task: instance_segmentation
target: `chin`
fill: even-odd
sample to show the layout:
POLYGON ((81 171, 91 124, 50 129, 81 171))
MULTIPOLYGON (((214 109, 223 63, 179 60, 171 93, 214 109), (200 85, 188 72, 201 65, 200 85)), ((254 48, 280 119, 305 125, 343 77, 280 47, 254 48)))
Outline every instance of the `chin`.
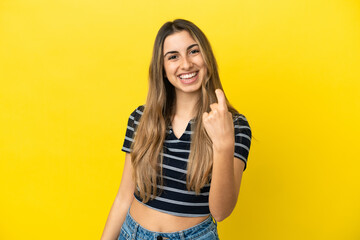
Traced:
POLYGON ((201 89, 201 85, 199 86, 194 86, 178 89, 185 93, 195 93, 199 92, 200 94, 201 89))

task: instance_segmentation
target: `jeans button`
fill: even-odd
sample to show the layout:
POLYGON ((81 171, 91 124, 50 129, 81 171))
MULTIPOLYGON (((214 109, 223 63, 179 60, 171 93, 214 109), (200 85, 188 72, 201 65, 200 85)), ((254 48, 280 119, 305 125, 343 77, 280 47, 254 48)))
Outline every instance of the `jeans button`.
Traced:
POLYGON ((163 240, 163 237, 161 236, 157 236, 157 240, 163 240))

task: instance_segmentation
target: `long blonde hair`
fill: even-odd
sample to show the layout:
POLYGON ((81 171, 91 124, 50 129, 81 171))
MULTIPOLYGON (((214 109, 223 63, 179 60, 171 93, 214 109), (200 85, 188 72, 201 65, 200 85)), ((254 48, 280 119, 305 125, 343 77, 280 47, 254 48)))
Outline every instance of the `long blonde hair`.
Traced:
MULTIPOLYGON (((201 188, 209 182, 211 176, 213 160, 212 144, 211 140, 207 134, 202 122, 202 115, 205 111, 210 112, 210 104, 216 102, 215 88, 222 89, 216 61, 212 50, 210 44, 205 35, 196 25, 189 21, 181 19, 177 19, 172 22, 166 22, 159 30, 155 40, 151 62, 149 70, 149 88, 145 108, 136 131, 135 137, 132 146, 131 158, 134 171, 133 175, 136 186, 136 192, 144 202, 146 202, 158 195, 157 184, 163 185, 162 170, 162 156, 163 146, 166 135, 167 126, 171 123, 172 116, 174 115, 175 93, 175 89, 165 77, 163 54, 163 47, 166 37, 176 32, 185 30, 191 35, 198 44, 203 58, 207 67, 207 77, 202 81, 201 91, 201 95, 197 104, 197 115, 192 126, 192 137, 186 177, 187 189, 199 193, 201 188)), ((234 114, 238 112, 226 100, 230 112, 234 114)))

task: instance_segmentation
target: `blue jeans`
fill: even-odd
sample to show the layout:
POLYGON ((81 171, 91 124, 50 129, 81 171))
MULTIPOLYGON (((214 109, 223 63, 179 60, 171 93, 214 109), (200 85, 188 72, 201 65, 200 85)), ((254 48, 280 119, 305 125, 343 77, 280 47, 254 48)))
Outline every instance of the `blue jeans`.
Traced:
POLYGON ((213 221, 212 217, 210 216, 205 220, 197 225, 187 229, 176 232, 172 232, 168 233, 150 231, 146 229, 141 226, 133 219, 128 211, 127 215, 122 227, 119 235, 118 240, 165 240, 194 240, 192 239, 201 240, 219 240, 217 230, 217 224, 215 220, 213 221))

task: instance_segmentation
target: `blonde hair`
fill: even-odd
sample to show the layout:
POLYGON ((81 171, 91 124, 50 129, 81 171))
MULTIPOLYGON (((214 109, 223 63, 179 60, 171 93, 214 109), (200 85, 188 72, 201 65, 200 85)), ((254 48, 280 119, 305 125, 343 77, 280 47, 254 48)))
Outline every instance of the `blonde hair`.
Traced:
MULTIPOLYGON (((202 81, 201 91, 201 95, 197 104, 197 115, 192 126, 193 131, 186 177, 187 189, 199 193, 201 188, 209 182, 211 176, 213 160, 212 144, 211 140, 207 134, 202 122, 202 116, 205 111, 210 112, 210 104, 216 102, 215 88, 222 89, 216 61, 212 50, 210 44, 205 35, 196 25, 189 21, 181 19, 177 19, 172 22, 166 22, 159 30, 155 40, 151 62, 149 70, 149 88, 145 108, 136 131, 131 154, 132 164, 134 171, 133 175, 136 186, 136 194, 141 197, 142 201, 146 202, 158 195, 157 184, 163 185, 162 170, 162 156, 163 146, 166 135, 167 126, 171 123, 172 116, 174 115, 175 93, 174 87, 165 77, 163 51, 163 47, 166 37, 174 33, 182 31, 187 31, 194 39, 198 44, 207 68, 207 77, 202 81)), ((226 100, 230 112, 234 114, 238 112, 226 100)))

